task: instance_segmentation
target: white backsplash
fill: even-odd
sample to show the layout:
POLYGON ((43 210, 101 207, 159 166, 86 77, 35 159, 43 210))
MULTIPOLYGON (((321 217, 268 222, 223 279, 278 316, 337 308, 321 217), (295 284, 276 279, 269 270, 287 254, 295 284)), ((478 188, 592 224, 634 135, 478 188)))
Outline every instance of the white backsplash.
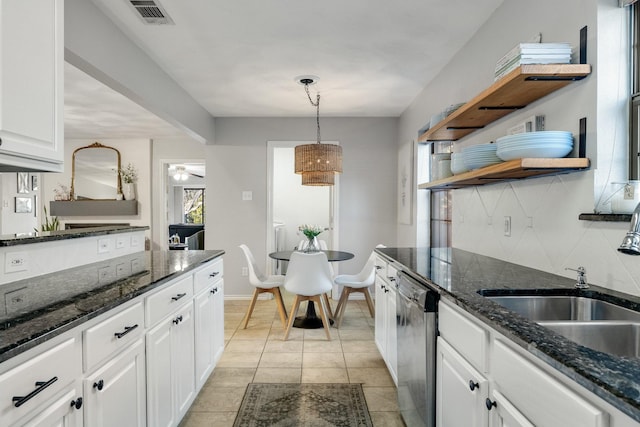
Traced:
POLYGON ((582 266, 586 268, 589 283, 640 296, 640 257, 621 254, 616 250, 629 227, 628 223, 595 222, 578 220, 579 214, 593 212, 593 171, 587 171, 562 175, 459 189, 453 192, 453 246, 511 262, 568 277, 575 277, 576 273, 564 269, 582 266), (504 236, 504 216, 511 216, 511 237, 504 236))

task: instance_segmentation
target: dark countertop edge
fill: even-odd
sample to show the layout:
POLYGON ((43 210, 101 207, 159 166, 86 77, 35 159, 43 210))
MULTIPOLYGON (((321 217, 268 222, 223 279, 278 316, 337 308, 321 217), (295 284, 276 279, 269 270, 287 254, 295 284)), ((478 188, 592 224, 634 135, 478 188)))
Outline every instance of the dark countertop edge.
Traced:
MULTIPOLYGON (((528 340, 527 332, 520 332, 515 328, 520 325, 526 329, 531 328, 538 329, 543 328, 547 334, 575 349, 584 356, 592 359, 595 357, 588 353, 596 353, 602 356, 602 359, 614 359, 625 360, 623 358, 587 349, 548 329, 518 315, 488 300, 487 305, 494 309, 509 312, 515 322, 507 323, 491 317, 475 307, 461 295, 448 291, 395 258, 382 252, 386 248, 374 249, 377 254, 413 278, 424 283, 438 292, 442 298, 446 299, 470 314, 489 327, 500 333, 508 339, 551 367, 613 406, 634 420, 640 422, 640 408, 637 401, 630 400, 621 390, 584 370, 580 372, 581 368, 586 369, 577 362, 575 367, 556 359, 558 350, 546 343, 537 343, 534 339, 528 340)), ((599 293, 610 295, 615 299, 620 298, 622 293, 593 285, 590 285, 590 289, 599 293)), ((638 306, 633 302, 631 306, 638 306)), ((501 262, 512 264, 506 261, 501 262)))
MULTIPOLYGON (((21 343, 0 353, 0 364, 61 334, 71 330, 80 325, 138 297, 147 293, 188 272, 197 269, 202 265, 225 254, 225 250, 206 250, 210 255, 188 266, 182 270, 171 273, 134 292, 124 295, 119 299, 90 312, 69 321, 52 329, 36 335, 21 343)), ((121 281, 115 282, 113 284, 128 280, 128 278, 123 278, 121 281)))
POLYGON ((138 226, 112 225, 114 226, 91 227, 67 230, 63 230, 48 232, 41 232, 30 234, 4 235, 0 235, 0 247, 13 246, 19 245, 72 239, 103 235, 149 230, 150 226, 138 226))

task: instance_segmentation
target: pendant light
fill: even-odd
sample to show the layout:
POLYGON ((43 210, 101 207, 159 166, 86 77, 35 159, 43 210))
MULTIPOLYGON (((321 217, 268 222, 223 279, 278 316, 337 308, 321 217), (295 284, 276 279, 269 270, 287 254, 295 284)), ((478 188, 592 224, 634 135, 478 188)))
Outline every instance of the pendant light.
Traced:
POLYGON ((309 91, 309 85, 314 84, 315 80, 310 77, 299 78, 299 83, 304 85, 305 91, 312 106, 316 107, 317 139, 317 143, 300 145, 295 147, 295 174, 302 174, 302 185, 315 186, 327 186, 334 185, 335 179, 335 173, 342 173, 342 147, 334 144, 322 144, 320 136, 319 108, 320 102, 320 94, 316 94, 316 101, 314 102, 311 97, 309 91))

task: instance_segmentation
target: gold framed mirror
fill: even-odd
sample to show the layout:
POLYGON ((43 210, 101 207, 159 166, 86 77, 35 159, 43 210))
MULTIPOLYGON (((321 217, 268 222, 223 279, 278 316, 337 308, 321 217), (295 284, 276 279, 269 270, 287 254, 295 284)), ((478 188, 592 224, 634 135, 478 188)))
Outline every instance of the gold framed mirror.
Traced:
POLYGON ((121 166, 121 156, 117 149, 96 142, 88 146, 77 148, 72 155, 72 174, 70 195, 72 200, 115 200, 122 191, 120 174, 121 166))

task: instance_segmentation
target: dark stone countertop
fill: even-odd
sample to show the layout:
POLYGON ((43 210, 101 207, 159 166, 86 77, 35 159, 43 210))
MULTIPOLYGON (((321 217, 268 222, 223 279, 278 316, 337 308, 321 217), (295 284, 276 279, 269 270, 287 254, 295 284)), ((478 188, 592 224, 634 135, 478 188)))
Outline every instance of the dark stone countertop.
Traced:
POLYGON ((19 245, 71 239, 111 234, 149 230, 148 226, 111 225, 107 226, 80 228, 67 230, 47 231, 6 235, 0 235, 0 247, 5 246, 14 246, 19 245))
POLYGON ((448 248, 377 248, 376 252, 413 277, 435 287, 443 298, 451 301, 565 375, 634 419, 640 422, 640 359, 615 356, 581 346, 548 329, 533 322, 485 298, 477 292, 482 289, 511 290, 517 295, 517 290, 534 290, 540 294, 548 294, 559 288, 573 295, 590 296, 640 311, 640 298, 592 285, 586 290, 574 289, 575 280, 461 250, 448 248))
POLYGON ((207 250, 205 251, 170 251, 142 252, 113 259, 19 281, 0 286, 0 295, 4 294, 4 300, 20 295, 13 310, 0 310, 0 363, 7 360, 130 300, 154 289, 172 279, 224 254, 223 250, 207 250), (116 278, 117 267, 127 266, 128 272, 127 277, 116 278), (111 272, 106 278, 97 271, 111 272))

